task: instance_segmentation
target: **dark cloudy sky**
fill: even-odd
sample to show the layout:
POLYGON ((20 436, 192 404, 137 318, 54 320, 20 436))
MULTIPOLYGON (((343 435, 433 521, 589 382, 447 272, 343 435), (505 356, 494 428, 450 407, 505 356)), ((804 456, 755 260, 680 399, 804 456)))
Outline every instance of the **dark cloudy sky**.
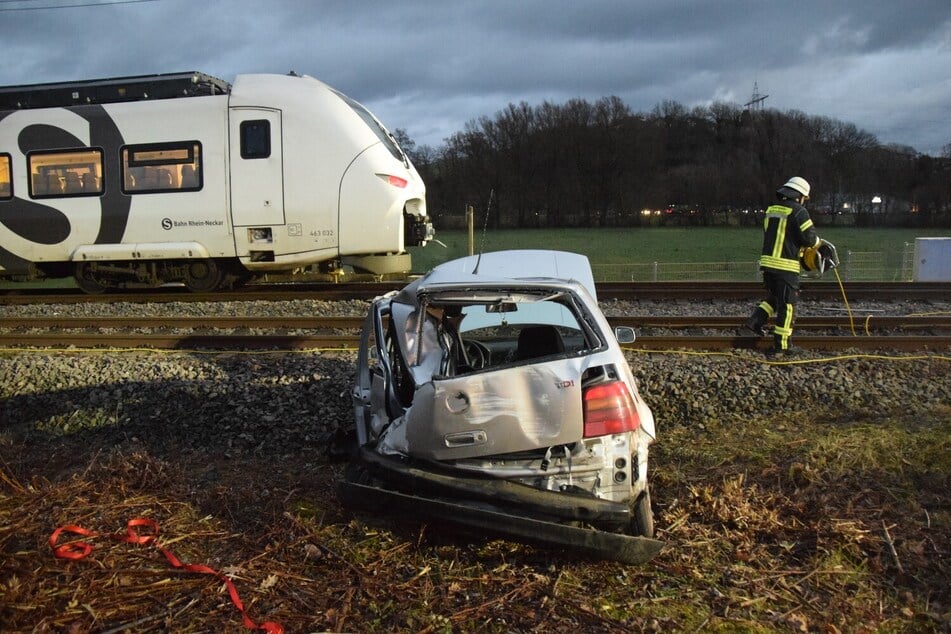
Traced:
POLYGON ((640 113, 668 99, 690 107, 720 101, 742 104, 750 100, 756 82, 767 107, 830 117, 855 124, 885 144, 903 144, 936 156, 951 142, 951 0, 577 0, 151 0, 0 0, 0 86, 198 69, 229 81, 242 72, 296 72, 315 76, 367 105, 391 129, 404 128, 417 143, 439 147, 445 138, 480 116, 493 116, 509 103, 562 103, 576 97, 592 100, 615 94, 640 113))

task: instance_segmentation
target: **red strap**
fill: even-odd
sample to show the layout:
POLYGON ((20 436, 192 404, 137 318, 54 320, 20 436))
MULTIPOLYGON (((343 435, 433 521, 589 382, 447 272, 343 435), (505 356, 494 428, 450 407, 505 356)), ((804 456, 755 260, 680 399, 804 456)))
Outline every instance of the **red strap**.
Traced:
MULTIPOLYGON (((232 601, 242 616, 245 628, 263 630, 272 634, 283 634, 283 627, 277 622, 264 622, 258 625, 248 616, 236 588, 231 579, 207 566, 196 564, 184 564, 170 551, 156 544, 159 531, 158 523, 154 520, 146 518, 137 518, 127 521, 126 534, 111 534, 105 535, 119 541, 145 546, 154 545, 166 558, 172 567, 189 572, 214 575, 225 583, 232 601), (151 534, 140 535, 137 530, 140 526, 148 528, 151 534)), ((62 533, 70 533, 85 537, 99 537, 103 535, 75 525, 65 525, 54 530, 49 539, 49 543, 54 555, 58 558, 77 560, 84 558, 92 552, 93 546, 86 542, 76 541, 58 545, 57 541, 62 533)))
POLYGON ((72 542, 59 546, 56 543, 60 535, 65 532, 72 533, 87 537, 95 537, 99 534, 74 525, 67 525, 58 528, 54 531, 49 540, 50 545, 53 550, 55 556, 59 558, 79 560, 83 558, 89 554, 93 548, 89 543, 79 541, 72 542))
POLYGON ((120 539, 129 543, 141 545, 151 545, 157 538, 159 531, 158 523, 154 520, 146 518, 135 518, 127 521, 127 533, 125 538, 120 539), (135 529, 140 526, 145 526, 151 528, 152 534, 147 536, 139 536, 135 529))

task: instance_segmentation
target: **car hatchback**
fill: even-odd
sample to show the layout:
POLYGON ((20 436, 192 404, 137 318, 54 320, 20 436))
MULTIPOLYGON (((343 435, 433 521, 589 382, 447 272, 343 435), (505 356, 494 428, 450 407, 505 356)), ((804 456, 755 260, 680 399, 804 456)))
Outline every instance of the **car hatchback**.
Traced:
POLYGON ((636 383, 619 343, 633 342, 633 329, 611 327, 598 307, 591 269, 585 256, 557 251, 527 250, 481 254, 443 264, 404 288, 373 300, 362 333, 353 398, 358 450, 338 490, 345 501, 364 506, 393 508, 499 532, 505 535, 569 547, 606 558, 635 563, 647 560, 661 548, 655 540, 647 476, 648 450, 655 437, 653 414, 638 392, 636 383))

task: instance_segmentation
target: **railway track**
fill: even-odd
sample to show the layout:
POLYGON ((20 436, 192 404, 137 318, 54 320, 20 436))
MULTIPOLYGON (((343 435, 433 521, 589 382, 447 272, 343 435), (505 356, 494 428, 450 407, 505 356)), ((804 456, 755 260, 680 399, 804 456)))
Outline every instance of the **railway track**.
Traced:
MULTIPOLYGON (((129 348, 249 350, 354 349, 358 343, 362 317, 286 317, 14 317, 0 318, 0 346, 10 348, 34 347, 55 348, 129 348)), ((919 350, 946 351, 951 349, 951 315, 895 316, 878 315, 859 320, 843 316, 802 317, 797 323, 796 345, 805 349, 824 350, 860 349, 869 350, 919 350)), ((614 326, 632 326, 644 332, 663 331, 659 334, 641 334, 633 347, 643 349, 697 349, 714 350, 737 349, 764 349, 771 343, 768 339, 735 335, 735 330, 743 316, 630 316, 608 318, 614 326), (711 335, 709 330, 726 332, 711 335), (668 330, 679 331, 669 335, 668 330)))
MULTIPOLYGON (((266 317, 215 316, 141 317, 90 317, 44 316, 40 317, 0 317, 0 330, 20 328, 47 329, 95 329, 132 328, 165 329, 173 328, 226 330, 231 329, 260 329, 267 330, 290 329, 361 329, 364 317, 360 316, 266 317)), ((796 322, 797 330, 857 329, 871 335, 871 330, 891 329, 912 330, 951 328, 951 314, 911 316, 869 315, 857 318, 839 315, 799 317, 796 322)), ((607 318, 612 325, 639 328, 691 329, 734 329, 745 320, 744 316, 611 316, 607 318)))
MULTIPOLYGON (((395 282, 321 283, 252 284, 236 290, 211 293, 193 293, 182 287, 172 287, 95 295, 86 294, 76 289, 0 289, 0 305, 114 302, 147 303, 300 300, 366 300, 403 287, 406 281, 395 282)), ((596 284, 599 298, 624 300, 653 299, 748 299, 761 297, 764 291, 760 282, 606 282, 596 284)), ((889 300, 906 298, 944 300, 951 298, 951 283, 937 282, 863 282, 844 282, 844 287, 849 299, 889 300)), ((805 301, 840 298, 842 290, 836 282, 804 281, 801 294, 805 301)))

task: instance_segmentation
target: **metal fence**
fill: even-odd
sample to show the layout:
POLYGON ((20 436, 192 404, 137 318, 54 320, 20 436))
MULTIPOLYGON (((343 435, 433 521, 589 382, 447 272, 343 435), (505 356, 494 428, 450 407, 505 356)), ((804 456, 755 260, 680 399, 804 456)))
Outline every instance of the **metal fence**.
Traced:
MULTIPOLYGON (((638 281, 756 281, 760 279, 758 262, 754 260, 743 262, 664 262, 617 264, 591 264, 596 281, 603 282, 638 281)), ((844 251, 838 254, 840 259, 839 274, 843 280, 860 281, 912 281, 914 273, 914 243, 905 243, 902 251, 897 253, 844 251)))

